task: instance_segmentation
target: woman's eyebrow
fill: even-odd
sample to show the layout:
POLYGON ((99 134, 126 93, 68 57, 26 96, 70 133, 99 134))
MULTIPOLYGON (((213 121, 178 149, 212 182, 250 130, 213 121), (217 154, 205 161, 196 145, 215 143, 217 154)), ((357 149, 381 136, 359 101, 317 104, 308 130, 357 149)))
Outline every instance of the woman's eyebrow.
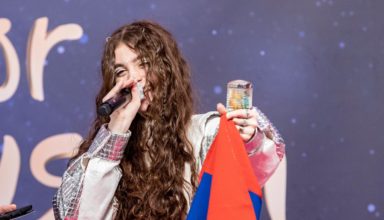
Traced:
MULTIPOLYGON (((127 68, 125 67, 129 65, 126 65, 122 64, 124 63, 115 63, 114 65, 114 69, 118 68, 119 67, 127 68)), ((135 63, 140 60, 138 56, 135 57, 135 58, 130 61, 130 62, 135 63)), ((126 63, 128 64, 128 62, 126 63)))
POLYGON ((126 68, 124 64, 116 63, 118 64, 114 64, 114 69, 116 69, 120 67, 125 68, 126 68))

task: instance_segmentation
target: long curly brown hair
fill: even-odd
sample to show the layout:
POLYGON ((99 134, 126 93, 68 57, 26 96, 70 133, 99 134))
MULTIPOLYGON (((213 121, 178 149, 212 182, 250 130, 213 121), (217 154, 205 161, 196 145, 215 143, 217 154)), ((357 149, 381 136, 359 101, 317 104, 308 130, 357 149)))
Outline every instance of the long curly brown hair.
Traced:
MULTIPOLYGON (((103 82, 100 90, 96 98, 96 109, 102 102, 102 98, 110 91, 114 84, 113 68, 115 60, 114 52, 119 43, 123 43, 135 51, 140 59, 145 60, 147 73, 146 84, 144 90, 147 97, 150 90, 153 98, 146 112, 137 114, 130 128, 132 135, 127 145, 120 166, 123 174, 116 191, 115 196, 119 204, 116 219, 185 219, 192 195, 196 189, 197 181, 196 163, 193 155, 193 148, 187 138, 187 129, 193 113, 193 98, 190 79, 190 70, 171 34, 159 25, 149 21, 140 21, 123 26, 115 31, 107 40, 102 59, 102 72, 103 82), (184 179, 185 169, 191 167, 191 180, 184 179)), ((109 122, 109 117, 96 116, 87 139, 83 141, 75 158, 87 151, 102 124, 109 122)))

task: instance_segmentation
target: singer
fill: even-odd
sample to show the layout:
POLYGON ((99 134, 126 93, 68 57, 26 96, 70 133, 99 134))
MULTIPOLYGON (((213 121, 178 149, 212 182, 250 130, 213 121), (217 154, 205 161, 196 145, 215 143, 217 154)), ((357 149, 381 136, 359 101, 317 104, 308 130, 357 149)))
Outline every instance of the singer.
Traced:
POLYGON ((103 80, 100 90, 96 98, 96 109, 105 101, 117 96, 123 89, 130 89, 132 98, 128 99, 108 116, 96 116, 89 133, 80 146, 76 155, 71 159, 68 167, 64 174, 62 183, 53 200, 55 219, 184 219, 187 213, 197 186, 198 175, 207 152, 216 134, 219 124, 219 116, 225 113, 227 118, 234 121, 246 146, 254 171, 261 185, 265 183, 275 170, 284 154, 284 143, 277 131, 257 108, 236 110, 227 113, 225 107, 219 103, 216 111, 195 115, 194 110, 190 71, 172 35, 157 23, 146 21, 139 21, 120 27, 106 40, 101 63, 102 67, 101 71, 103 80), (144 97, 141 98, 138 84, 142 86, 144 97))

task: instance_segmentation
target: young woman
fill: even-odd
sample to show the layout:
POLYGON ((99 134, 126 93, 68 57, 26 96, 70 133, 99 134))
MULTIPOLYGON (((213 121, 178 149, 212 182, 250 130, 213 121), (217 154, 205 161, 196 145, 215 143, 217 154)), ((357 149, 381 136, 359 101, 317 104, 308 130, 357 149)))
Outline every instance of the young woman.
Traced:
POLYGON ((222 104, 218 104, 217 111, 194 116, 190 71, 171 34, 158 24, 146 21, 139 21, 119 28, 107 39, 102 60, 103 83, 96 100, 96 107, 126 88, 131 88, 132 98, 117 109, 108 117, 96 116, 88 137, 83 141, 64 174, 62 184, 55 196, 53 203, 56 219, 185 219, 197 185, 198 173, 218 129, 220 115, 225 114, 228 119, 234 121, 246 146, 255 174, 262 186, 271 175, 284 155, 284 144, 280 136, 268 120, 257 108, 237 110, 226 113, 225 108, 222 104), (138 84, 144 87, 144 98, 141 100, 138 84))

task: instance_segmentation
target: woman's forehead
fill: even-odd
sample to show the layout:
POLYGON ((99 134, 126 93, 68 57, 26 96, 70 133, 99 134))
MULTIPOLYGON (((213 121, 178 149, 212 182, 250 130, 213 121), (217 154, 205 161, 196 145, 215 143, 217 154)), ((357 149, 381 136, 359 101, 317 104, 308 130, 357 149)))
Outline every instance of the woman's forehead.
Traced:
POLYGON ((134 50, 126 45, 122 43, 120 43, 116 48, 114 52, 115 58, 115 64, 119 64, 128 65, 126 64, 137 62, 137 61, 139 58, 138 53, 134 50))

